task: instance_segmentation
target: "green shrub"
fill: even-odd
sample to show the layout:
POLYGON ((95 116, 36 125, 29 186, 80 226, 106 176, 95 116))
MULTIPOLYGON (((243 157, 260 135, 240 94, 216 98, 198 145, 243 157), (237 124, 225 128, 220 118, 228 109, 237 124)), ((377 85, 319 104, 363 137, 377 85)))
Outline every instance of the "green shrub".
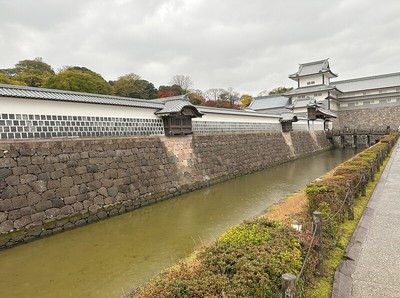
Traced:
POLYGON ((195 265, 182 264, 160 275, 143 288, 138 290, 133 297, 280 297, 281 275, 288 272, 295 274, 299 273, 308 245, 304 238, 298 237, 299 233, 289 227, 279 223, 270 221, 264 218, 258 218, 244 223, 234 228, 230 229, 213 244, 197 254, 195 265))

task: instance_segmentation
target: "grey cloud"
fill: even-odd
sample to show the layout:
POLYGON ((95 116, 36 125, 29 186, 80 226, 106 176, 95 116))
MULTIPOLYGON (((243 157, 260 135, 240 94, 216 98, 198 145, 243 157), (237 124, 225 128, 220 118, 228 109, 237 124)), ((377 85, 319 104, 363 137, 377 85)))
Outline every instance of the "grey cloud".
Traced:
POLYGON ((203 90, 216 87, 232 87, 239 91, 256 95, 259 91, 284 85, 289 86, 293 84, 286 76, 296 71, 298 63, 331 57, 331 68, 340 73, 340 79, 388 72, 399 71, 396 56, 400 49, 400 38, 398 34, 400 5, 396 0, 386 0, 384 6, 379 0, 347 0, 337 1, 315 0, 306 1, 224 0, 219 1, 203 0, 156 0, 80 1, 76 0, 66 1, 42 0, 32 1, 0 0, 2 8, 0 15, 0 42, 5 46, 0 57, 0 67, 10 67, 18 61, 39 56, 56 68, 65 65, 83 65, 100 73, 107 79, 114 79, 123 74, 134 72, 157 85, 167 84, 175 73, 191 75, 196 87, 203 90))

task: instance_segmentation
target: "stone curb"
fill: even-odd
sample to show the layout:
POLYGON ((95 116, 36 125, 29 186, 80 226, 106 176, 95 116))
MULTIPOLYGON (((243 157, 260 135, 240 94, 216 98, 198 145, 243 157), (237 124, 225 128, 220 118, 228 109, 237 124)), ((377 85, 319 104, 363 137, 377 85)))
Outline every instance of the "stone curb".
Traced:
POLYGON ((342 262, 337 268, 335 272, 334 281, 332 291, 332 298, 352 298, 352 288, 353 284, 352 275, 354 272, 360 256, 372 222, 375 214, 375 210, 374 206, 378 203, 384 187, 384 184, 390 171, 394 159, 394 155, 399 146, 399 141, 393 149, 393 153, 390 158, 386 166, 365 210, 345 251, 342 262))

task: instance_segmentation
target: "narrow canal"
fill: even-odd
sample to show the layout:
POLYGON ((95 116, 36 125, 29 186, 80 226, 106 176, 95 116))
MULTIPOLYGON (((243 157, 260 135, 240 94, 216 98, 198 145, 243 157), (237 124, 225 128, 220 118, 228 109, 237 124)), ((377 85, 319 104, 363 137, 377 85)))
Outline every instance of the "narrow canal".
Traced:
POLYGON ((301 159, 259 172, 222 183, 100 222, 0 252, 0 297, 118 297, 131 288, 141 284, 166 267, 185 257, 202 244, 209 242, 225 231, 227 227, 235 225, 246 219, 258 214, 275 202, 293 192, 301 189, 307 184, 355 154, 353 149, 329 151, 301 159))

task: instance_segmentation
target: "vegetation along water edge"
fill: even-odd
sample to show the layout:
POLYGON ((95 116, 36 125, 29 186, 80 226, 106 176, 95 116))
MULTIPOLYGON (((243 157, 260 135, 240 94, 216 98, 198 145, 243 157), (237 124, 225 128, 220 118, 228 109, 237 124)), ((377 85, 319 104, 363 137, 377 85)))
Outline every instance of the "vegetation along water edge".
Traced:
POLYGON ((237 226, 229 229, 213 243, 200 249, 178 264, 162 272, 142 287, 132 290, 128 297, 282 297, 282 275, 288 273, 296 278, 297 297, 329 297, 335 269, 340 262, 345 248, 359 220, 378 179, 381 168, 398 138, 398 134, 394 133, 386 137, 307 186, 303 192, 294 194, 269 209, 264 213, 237 226), (322 228, 318 239, 318 226, 322 228), (320 222, 314 220, 318 214, 320 222))

